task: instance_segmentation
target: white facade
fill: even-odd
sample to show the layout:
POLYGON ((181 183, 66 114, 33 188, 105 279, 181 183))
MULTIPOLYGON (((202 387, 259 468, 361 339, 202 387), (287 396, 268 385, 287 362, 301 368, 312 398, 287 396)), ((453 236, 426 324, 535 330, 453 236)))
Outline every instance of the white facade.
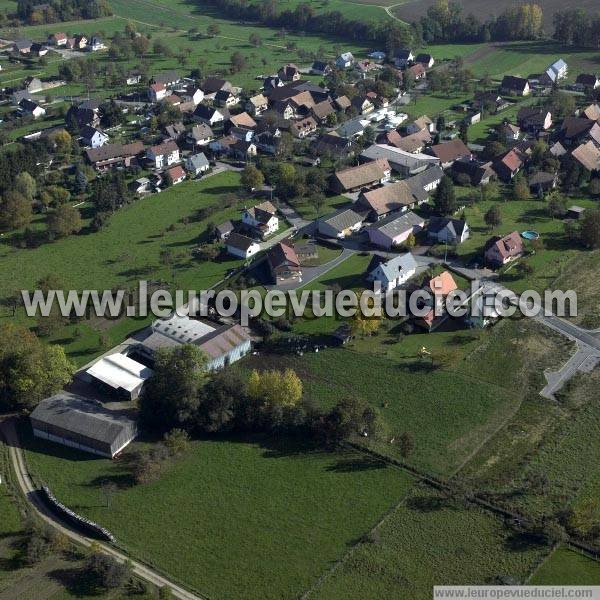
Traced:
POLYGON ((258 243, 254 242, 245 250, 241 249, 234 246, 227 245, 227 252, 230 254, 239 258, 247 259, 256 254, 260 251, 260 247, 258 243))

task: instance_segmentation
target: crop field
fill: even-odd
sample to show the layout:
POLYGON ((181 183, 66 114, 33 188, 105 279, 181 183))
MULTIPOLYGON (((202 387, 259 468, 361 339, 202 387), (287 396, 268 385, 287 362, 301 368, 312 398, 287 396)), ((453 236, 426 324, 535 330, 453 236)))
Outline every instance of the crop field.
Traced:
POLYGON ((534 566, 544 555, 547 548, 529 544, 508 532, 500 520, 474 508, 469 509, 448 503, 428 489, 416 487, 410 495, 368 540, 360 544, 317 590, 313 597, 317 600, 358 600, 364 598, 394 598, 406 600, 431 598, 432 585, 448 585, 489 584, 497 577, 509 573, 519 581, 524 581, 534 566))
MULTIPOLYGON (((402 2, 393 8, 393 14, 399 18, 407 22, 411 22, 418 21, 420 17, 424 16, 429 8, 435 4, 435 0, 410 0, 407 2, 402 2)), ((490 17, 495 16, 505 8, 505 5, 500 5, 492 0, 461 0, 462 11, 465 15, 472 14, 476 15, 480 20, 484 20, 490 17)), ((559 10, 566 8, 565 3, 558 0, 540 0, 536 3, 542 8, 544 15, 544 26, 547 33, 551 33, 553 29, 552 21, 554 13, 559 10)), ((595 0, 578 0, 577 7, 592 13, 597 7, 595 0)))
POLYGON ((528 582, 531 585, 596 585, 600 584, 600 563, 587 557, 563 547, 560 547, 541 565, 528 582))
MULTIPOLYGON (((22 249, 12 246, 9 237, 4 237, 0 252, 2 282, 0 286, 0 295, 5 296, 17 289, 33 289, 36 281, 48 274, 58 277, 66 289, 111 289, 116 286, 137 287, 137 280, 162 281, 186 290, 201 290, 209 288, 223 278, 228 270, 239 265, 241 261, 229 257, 201 263, 191 257, 190 252, 203 237, 210 221, 217 223, 233 218, 238 218, 242 204, 219 210, 207 217, 198 217, 198 211, 213 206, 223 207, 223 197, 238 191, 239 174, 228 172, 198 181, 186 182, 157 194, 138 200, 116 212, 104 230, 93 233, 84 230, 79 234, 39 246, 34 249, 22 249), (171 250, 175 259, 172 265, 162 265, 159 257, 162 250, 171 250), (127 240, 127 249, 122 245, 127 240)), ((52 341, 64 344, 67 352, 78 364, 83 364, 102 349, 97 347, 99 333, 91 331, 89 322, 65 328, 52 341)), ((108 334, 115 344, 132 331, 141 328, 147 321, 124 317, 121 321, 103 321, 102 328, 110 327, 108 334)), ((16 316, 25 322, 24 312, 19 311, 16 316)), ((11 315, 3 310, 5 318, 11 315)), ((37 228, 43 227, 38 220, 37 228)))
POLYGON ((383 466, 355 453, 322 453, 297 443, 258 438, 254 440, 209 440, 192 442, 189 452, 168 468, 159 481, 142 486, 132 486, 125 463, 127 454, 117 461, 95 459, 60 446, 40 442, 26 437, 29 469, 48 484, 61 501, 109 528, 127 549, 215 599, 273 599, 299 597, 324 571, 404 497, 412 485, 412 479, 397 470, 383 466), (104 479, 113 481, 121 487, 107 509, 99 485, 104 479))

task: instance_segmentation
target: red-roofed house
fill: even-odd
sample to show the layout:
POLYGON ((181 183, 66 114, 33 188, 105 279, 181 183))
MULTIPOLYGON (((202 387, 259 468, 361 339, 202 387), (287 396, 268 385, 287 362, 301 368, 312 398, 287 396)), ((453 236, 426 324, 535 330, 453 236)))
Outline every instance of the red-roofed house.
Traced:
POLYGON ((504 181, 511 181, 521 169, 524 163, 519 152, 513 149, 508 152, 501 158, 494 163, 494 170, 500 179, 504 181))
POLYGON ((149 100, 152 102, 159 102, 167 97, 167 90, 165 85, 161 83, 154 83, 149 86, 148 93, 149 100))
POLYGON ((521 256, 523 252, 523 242, 518 232, 515 231, 501 238, 495 236, 488 241, 485 248, 485 263, 494 267, 499 267, 521 256))
POLYGON ((273 280, 277 285, 294 283, 298 283, 302 281, 302 272, 299 259, 294 248, 282 242, 280 242, 271 248, 267 254, 267 258, 270 270, 273 280))
POLYGON ((176 185, 186 180, 186 174, 182 166, 178 165, 167 170, 166 174, 172 185, 176 185))

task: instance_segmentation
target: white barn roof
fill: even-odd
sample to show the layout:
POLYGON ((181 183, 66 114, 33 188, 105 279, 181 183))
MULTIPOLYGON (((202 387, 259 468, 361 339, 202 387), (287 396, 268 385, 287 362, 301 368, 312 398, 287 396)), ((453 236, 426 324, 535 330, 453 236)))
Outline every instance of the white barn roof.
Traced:
POLYGON ((86 371, 89 375, 102 382, 114 389, 122 389, 132 392, 141 384, 153 375, 153 370, 122 354, 118 353, 102 358, 86 371))

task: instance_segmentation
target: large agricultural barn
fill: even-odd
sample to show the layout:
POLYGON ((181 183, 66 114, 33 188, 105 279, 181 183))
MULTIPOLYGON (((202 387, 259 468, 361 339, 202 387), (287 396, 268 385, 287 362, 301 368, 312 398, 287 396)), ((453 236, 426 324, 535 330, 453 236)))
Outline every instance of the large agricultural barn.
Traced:
POLYGON ((33 432, 36 437, 48 440, 102 456, 112 458, 132 441, 137 435, 136 422, 116 412, 103 408, 101 404, 64 391, 40 402, 30 416, 33 432))

